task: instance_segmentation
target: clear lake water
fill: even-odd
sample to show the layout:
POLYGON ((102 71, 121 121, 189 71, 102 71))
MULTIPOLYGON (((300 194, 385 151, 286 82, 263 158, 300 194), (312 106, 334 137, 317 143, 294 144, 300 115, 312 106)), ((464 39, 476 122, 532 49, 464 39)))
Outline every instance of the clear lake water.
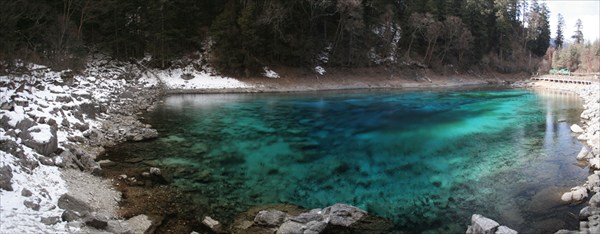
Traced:
POLYGON ((577 95, 509 89, 505 90, 438 91, 389 91, 325 92, 282 94, 217 94, 168 96, 154 110, 145 116, 145 121, 160 131, 160 138, 152 141, 122 144, 108 151, 108 158, 129 167, 159 167, 173 178, 170 188, 181 190, 192 198, 181 203, 201 207, 203 213, 226 222, 253 205, 287 203, 309 208, 324 207, 337 203, 347 203, 393 221, 397 229, 413 233, 464 233, 473 213, 479 213, 524 233, 552 233, 563 228, 578 229, 577 213, 583 205, 569 205, 560 203, 560 195, 571 187, 582 184, 589 173, 588 168, 577 164, 575 157, 583 145, 570 134, 569 125, 579 122, 582 104, 577 95))

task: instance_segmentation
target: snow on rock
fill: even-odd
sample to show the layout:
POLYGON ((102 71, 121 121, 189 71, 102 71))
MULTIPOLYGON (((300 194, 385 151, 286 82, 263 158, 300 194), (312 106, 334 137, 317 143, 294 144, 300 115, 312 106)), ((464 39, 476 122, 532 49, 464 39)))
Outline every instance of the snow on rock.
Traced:
POLYGON ((263 75, 268 78, 280 78, 279 74, 272 70, 267 67, 264 67, 263 70, 263 75))
MULTIPOLYGON (((0 189, 0 233, 55 233, 76 232, 77 228, 70 227, 60 219, 63 210, 58 207, 57 201, 67 190, 65 182, 61 177, 61 170, 53 165, 64 166, 68 163, 72 163, 73 158, 62 158, 55 153, 59 147, 65 152, 69 152, 73 145, 83 143, 90 149, 95 138, 90 138, 90 132, 98 132, 102 123, 109 117, 107 107, 123 102, 127 99, 122 96, 124 90, 135 88, 133 82, 121 78, 127 66, 107 60, 93 59, 83 75, 66 75, 70 71, 56 72, 42 66, 20 64, 25 67, 36 68, 18 76, 0 76, 0 167, 3 173, 1 181, 3 185, 0 189)), ((131 110, 114 110, 133 114, 131 110)))
POLYGON ((28 129, 33 140, 39 143, 49 143, 53 136, 50 125, 44 124, 39 124, 28 129))
POLYGON ((76 228, 68 227, 66 222, 61 222, 60 219, 63 210, 56 206, 58 200, 61 195, 67 192, 65 181, 60 177, 60 172, 57 167, 41 165, 30 172, 25 172, 12 155, 0 150, 0 166, 11 166, 13 176, 11 180, 13 191, 0 190, 0 227, 1 233, 38 233, 42 232, 49 233, 78 231, 76 228), (56 222, 52 222, 48 225, 40 222, 43 219, 49 219, 57 216, 56 222))
POLYGON ((21 136, 24 141, 23 143, 27 146, 30 147, 40 154, 48 156, 55 152, 58 148, 58 144, 56 131, 50 125, 46 124, 38 124, 27 129, 21 136))
POLYGON ((314 71, 320 75, 324 75, 326 72, 326 70, 321 66, 316 66, 314 69, 314 71))

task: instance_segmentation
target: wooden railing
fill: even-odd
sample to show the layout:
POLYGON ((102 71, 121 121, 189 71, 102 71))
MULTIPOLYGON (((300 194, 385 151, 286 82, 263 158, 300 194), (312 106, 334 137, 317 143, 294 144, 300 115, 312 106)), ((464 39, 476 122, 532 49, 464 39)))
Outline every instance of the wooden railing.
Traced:
POLYGON ((534 80, 543 81, 547 81, 559 83, 575 84, 579 84, 590 85, 596 82, 600 82, 599 76, 587 76, 583 77, 579 76, 575 77, 573 76, 551 75, 544 75, 546 76, 533 77, 530 79, 534 80))

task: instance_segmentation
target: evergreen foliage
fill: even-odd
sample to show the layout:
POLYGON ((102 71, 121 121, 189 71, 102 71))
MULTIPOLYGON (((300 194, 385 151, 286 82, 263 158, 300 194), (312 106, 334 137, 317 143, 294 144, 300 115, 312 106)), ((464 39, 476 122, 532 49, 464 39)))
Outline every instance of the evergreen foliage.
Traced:
MULTIPOLYGON (((521 64, 525 54, 530 53, 534 56, 544 56, 550 40, 549 12, 546 6, 534 0, 529 8, 528 0, 305 0, 289 1, 267 0, 85 0, 17 0, 0 2, 0 59, 7 60, 15 58, 37 58, 59 61, 82 56, 87 52, 102 51, 121 59, 138 58, 148 54, 152 56, 153 66, 164 68, 170 66, 169 61, 187 53, 202 50, 205 43, 211 44, 211 61, 219 71, 239 75, 256 74, 264 65, 282 65, 298 67, 309 67, 325 64, 318 55, 328 54, 327 66, 354 67, 397 63, 402 61, 423 63, 429 66, 456 65, 464 68, 485 63, 490 58, 499 64, 521 64)), ((496 68, 505 71, 514 71, 527 68, 507 68, 497 64, 496 68)))
POLYGON ((575 29, 574 34, 572 37, 575 41, 576 44, 582 44, 584 41, 583 33, 582 31, 583 27, 583 23, 582 23, 581 19, 578 19, 575 26, 576 30, 575 29))
POLYGON ((559 13, 558 15, 558 19, 556 32, 557 34, 555 40, 556 48, 561 48, 563 47, 564 39, 563 31, 564 25, 565 24, 563 16, 559 13))

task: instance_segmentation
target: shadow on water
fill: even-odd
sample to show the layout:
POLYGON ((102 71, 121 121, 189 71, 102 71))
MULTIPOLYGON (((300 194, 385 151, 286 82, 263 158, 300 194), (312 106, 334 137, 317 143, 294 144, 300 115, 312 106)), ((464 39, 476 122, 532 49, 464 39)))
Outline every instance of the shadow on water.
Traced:
MULTIPOLYGON (((494 91, 330 93, 242 95, 183 95, 167 97, 146 119, 160 132, 161 138, 149 142, 125 143, 108 150, 106 157, 118 165, 104 170, 111 179, 123 173, 138 177, 150 167, 160 167, 169 183, 165 188, 178 196, 164 196, 165 202, 189 215, 189 223, 198 224, 198 218, 207 215, 229 224, 237 214, 257 204, 288 203, 310 208, 327 206, 337 202, 348 203, 394 221, 398 229, 414 232, 464 232, 472 213, 483 214, 519 231, 529 233, 548 233, 564 228, 577 229, 577 212, 582 207, 565 205, 560 202, 560 194, 583 181, 589 171, 575 165, 574 156, 582 145, 571 136, 568 125, 579 122, 581 103, 576 96, 551 93, 536 93, 518 90, 494 91)), ((161 185, 151 182, 141 187, 120 185, 127 191, 150 189, 161 185)), ((162 210, 146 207, 144 212, 160 215, 162 210)), ((145 200, 138 197, 127 204, 143 204, 145 200)))

